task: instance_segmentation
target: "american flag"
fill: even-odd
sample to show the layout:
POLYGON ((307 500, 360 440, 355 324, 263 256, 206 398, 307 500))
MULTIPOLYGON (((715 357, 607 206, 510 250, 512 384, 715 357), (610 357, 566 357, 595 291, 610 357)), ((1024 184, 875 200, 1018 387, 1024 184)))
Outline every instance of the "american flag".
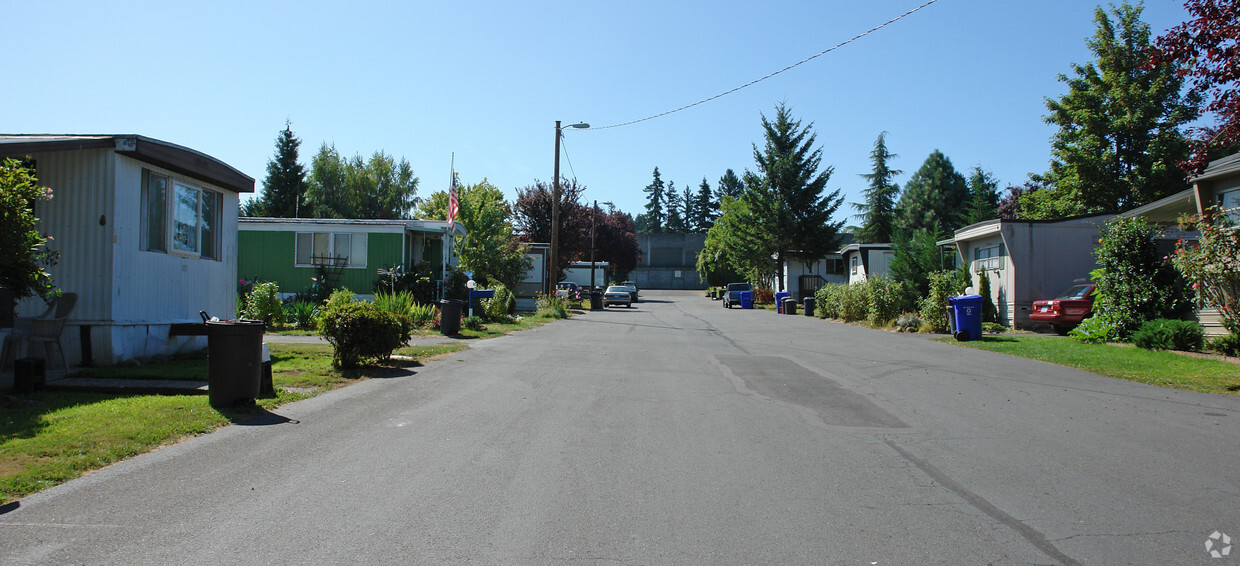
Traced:
POLYGON ((457 192, 457 179, 454 170, 454 159, 451 170, 451 178, 449 192, 449 198, 447 214, 448 228, 449 232, 453 232, 455 228, 455 220, 459 213, 459 202, 457 192))

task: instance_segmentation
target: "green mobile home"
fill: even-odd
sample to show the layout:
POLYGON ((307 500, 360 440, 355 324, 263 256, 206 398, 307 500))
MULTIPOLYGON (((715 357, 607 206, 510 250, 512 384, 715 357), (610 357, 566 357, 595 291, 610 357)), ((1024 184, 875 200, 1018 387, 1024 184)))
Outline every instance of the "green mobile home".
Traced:
POLYGON ((238 278, 277 282, 283 295, 309 290, 314 276, 326 275, 333 287, 346 288, 359 295, 370 295, 384 272, 398 267, 409 270, 424 262, 429 264, 437 279, 442 281, 445 267, 449 270, 456 268, 458 257, 453 253, 455 240, 466 235, 459 222, 450 234, 446 221, 326 219, 242 217, 238 221, 238 278), (448 252, 445 256, 445 239, 448 252))

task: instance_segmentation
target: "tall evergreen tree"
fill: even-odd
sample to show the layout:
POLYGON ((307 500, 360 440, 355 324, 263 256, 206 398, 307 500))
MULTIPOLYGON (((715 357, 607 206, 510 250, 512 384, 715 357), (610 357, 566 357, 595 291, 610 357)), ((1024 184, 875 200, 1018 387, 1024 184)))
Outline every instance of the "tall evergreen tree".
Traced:
POLYGON ((853 203, 854 209, 858 210, 863 223, 856 235, 860 243, 882 243, 891 242, 895 223, 895 207, 900 189, 893 181, 902 171, 889 168, 888 161, 898 155, 889 152, 885 144, 886 132, 881 132, 876 140, 870 155, 873 166, 872 172, 860 176, 869 182, 864 194, 866 199, 864 203, 853 203))
POLYGON ((998 192, 998 182, 991 173, 982 170, 980 166, 973 168, 968 180, 970 197, 965 213, 964 226, 996 218, 999 201, 998 192))
POLYGON ((938 231, 950 234, 957 228, 964 226, 964 207, 969 197, 969 189, 964 177, 955 170, 950 160, 936 149, 909 179, 897 204, 897 224, 893 240, 902 240, 919 230, 938 231))
POLYGON ((1051 186, 1053 191, 1038 197, 1055 197, 1029 211, 1037 217, 1044 217, 1127 210, 1185 189, 1187 178, 1177 164, 1189 158, 1189 145, 1180 128, 1197 117, 1198 97, 1181 97, 1183 81, 1171 63, 1146 67, 1150 49, 1150 27, 1139 19, 1143 8, 1125 3, 1111 9, 1112 18, 1099 6, 1094 14, 1098 30, 1086 44, 1097 57, 1096 63, 1074 64, 1072 78, 1061 74, 1059 80, 1068 84, 1069 92, 1056 100, 1047 100, 1046 105, 1050 113, 1044 121, 1058 128, 1052 139, 1051 169, 1039 178, 1051 186))
POLYGON ((301 200, 307 189, 307 175, 305 167, 299 163, 299 149, 301 142, 291 131, 291 123, 286 120, 286 127, 279 134, 276 140, 276 152, 273 158, 267 162, 267 175, 263 182, 263 192, 260 198, 251 201, 251 205, 246 207, 247 215, 287 218, 295 218, 300 214, 301 200))
POLYGON ((665 192, 666 198, 666 220, 665 231, 671 233, 682 233, 686 232, 685 226, 684 207, 682 202, 681 195, 677 190, 673 181, 669 181, 665 192))
POLYGON ((718 187, 715 201, 721 203, 722 197, 726 196, 735 199, 740 197, 744 188, 744 184, 732 169, 727 169, 718 182, 718 187))
MULTIPOLYGON (((744 196, 753 221, 750 225, 760 228, 770 241, 769 247, 774 250, 776 272, 782 272, 785 262, 792 258, 812 263, 838 248, 839 232, 844 222, 833 222, 832 217, 844 201, 839 190, 823 195, 834 167, 828 166, 820 172, 821 150, 813 147, 817 136, 812 132, 812 124, 805 126, 792 118, 790 110, 784 105, 779 104, 773 122, 762 115, 765 143, 761 151, 755 144, 753 152, 758 172, 746 172, 744 196)), ((777 278, 779 289, 783 288, 782 278, 777 278)))
POLYGON ((713 198, 712 190, 705 177, 704 177, 701 182, 696 193, 693 198, 694 208, 694 213, 691 231, 698 233, 706 233, 713 224, 717 215, 718 205, 713 198))
POLYGON ((666 213, 664 207, 665 199, 665 186, 662 180, 657 165, 654 169, 652 182, 642 189, 647 196, 646 212, 643 216, 644 220, 639 228, 640 233, 662 233, 666 222, 666 213))

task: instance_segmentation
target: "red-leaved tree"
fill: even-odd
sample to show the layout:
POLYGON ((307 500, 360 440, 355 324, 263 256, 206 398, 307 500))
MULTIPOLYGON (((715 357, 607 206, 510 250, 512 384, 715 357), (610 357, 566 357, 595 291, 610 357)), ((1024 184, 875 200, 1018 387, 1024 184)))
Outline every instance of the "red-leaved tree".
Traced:
POLYGON ((1186 0, 1185 7, 1193 18, 1170 29, 1156 40, 1148 66, 1153 67, 1167 62, 1178 67, 1180 75, 1187 77, 1190 87, 1190 96, 1197 96, 1206 102, 1204 112, 1214 114, 1217 122, 1213 125, 1191 128, 1193 156, 1182 166, 1190 175, 1199 173, 1204 169, 1211 157, 1232 152, 1240 148, 1240 0, 1186 0))

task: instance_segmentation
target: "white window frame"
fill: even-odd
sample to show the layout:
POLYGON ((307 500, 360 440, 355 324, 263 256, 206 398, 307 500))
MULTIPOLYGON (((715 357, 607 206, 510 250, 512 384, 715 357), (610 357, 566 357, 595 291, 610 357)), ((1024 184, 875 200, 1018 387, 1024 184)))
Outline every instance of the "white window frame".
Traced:
POLYGON ((1240 224, 1240 187, 1235 187, 1227 190, 1221 191, 1216 194, 1217 205, 1220 213, 1229 218, 1235 223, 1240 224))
POLYGON ((139 244, 141 250, 151 252, 218 261, 222 260, 221 247, 222 210, 223 200, 221 192, 205 188, 180 178, 143 168, 141 198, 141 232, 139 244), (193 241, 191 246, 177 237, 177 211, 178 196, 182 191, 194 193, 194 206, 191 215, 193 241), (164 183, 163 195, 153 203, 151 192, 151 182, 155 179, 162 179, 164 183), (151 234, 152 224, 156 219, 161 224, 158 235, 151 234))
POLYGON ((850 271, 850 275, 857 275, 859 271, 861 263, 859 254, 855 254, 850 256, 849 261, 850 271))
POLYGON ((972 267, 974 272, 979 273, 986 271, 1002 271, 1005 267, 1005 261, 1006 253, 1005 246, 1001 243, 997 243, 989 246, 978 246, 973 248, 973 256, 972 267))
POLYGON ((294 265, 298 267, 334 267, 363 269, 367 267, 368 244, 368 234, 363 232, 295 232, 294 265), (321 242, 327 253, 332 255, 315 255, 315 249, 319 247, 315 240, 321 242), (337 246, 347 246, 348 250, 347 255, 338 255, 345 250, 339 250, 337 246), (303 246, 308 242, 310 249, 308 254, 302 254, 303 246), (347 238, 348 244, 342 243, 347 238))

